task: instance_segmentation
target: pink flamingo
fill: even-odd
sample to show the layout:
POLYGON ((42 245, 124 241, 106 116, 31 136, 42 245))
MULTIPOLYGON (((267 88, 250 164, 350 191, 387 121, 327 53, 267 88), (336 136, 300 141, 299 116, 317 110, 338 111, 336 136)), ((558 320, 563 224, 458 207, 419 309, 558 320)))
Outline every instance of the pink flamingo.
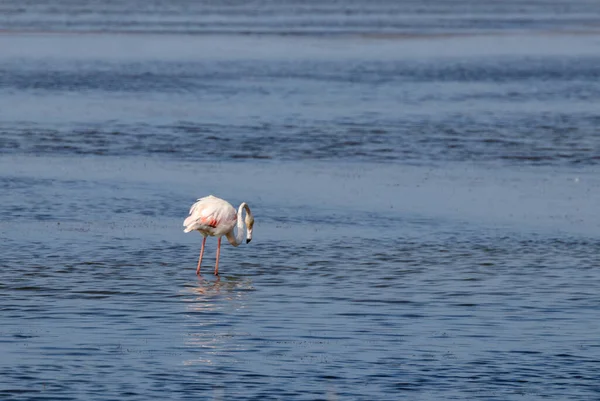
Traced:
POLYGON ((216 262, 214 274, 218 276, 218 270, 221 242, 221 238, 224 234, 230 243, 236 247, 242 243, 244 235, 244 229, 246 226, 246 243, 250 242, 252 238, 252 231, 254 223, 254 218, 248 205, 244 202, 239 206, 237 214, 232 205, 228 202, 212 195, 198 199, 198 201, 192 205, 188 216, 183 223, 185 233, 197 230, 204 237, 203 240, 196 272, 199 276, 206 238, 208 235, 218 237, 218 244, 216 256, 216 262), (234 236, 234 228, 237 222, 237 234, 234 236), (243 221, 242 213, 245 208, 246 216, 243 221))

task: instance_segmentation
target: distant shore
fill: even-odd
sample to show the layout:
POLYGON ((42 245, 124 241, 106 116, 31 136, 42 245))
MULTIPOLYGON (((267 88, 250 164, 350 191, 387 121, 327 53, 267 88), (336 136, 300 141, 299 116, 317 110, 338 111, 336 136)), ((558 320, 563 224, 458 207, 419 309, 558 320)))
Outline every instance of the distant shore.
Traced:
POLYGON ((388 40, 393 39, 405 40, 416 39, 430 39, 483 37, 540 36, 593 36, 600 35, 600 27, 596 28, 577 29, 527 30, 503 30, 452 32, 362 32, 342 31, 338 32, 332 31, 301 31, 237 30, 233 31, 221 30, 179 30, 127 29, 123 30, 113 29, 50 29, 46 30, 34 29, 0 29, 0 35, 58 35, 157 35, 172 36, 170 35, 203 37, 216 36, 269 37, 285 37, 342 39, 355 38, 382 39, 388 40))

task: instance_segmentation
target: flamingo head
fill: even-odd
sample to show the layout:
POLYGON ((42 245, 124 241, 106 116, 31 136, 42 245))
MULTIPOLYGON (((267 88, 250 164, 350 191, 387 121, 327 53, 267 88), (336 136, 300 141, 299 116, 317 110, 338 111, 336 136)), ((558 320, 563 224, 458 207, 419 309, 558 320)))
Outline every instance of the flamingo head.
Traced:
POLYGON ((252 234, 254 222, 254 218, 253 218, 252 214, 248 213, 245 218, 245 222, 247 229, 247 236, 246 243, 249 243, 252 239, 252 234))

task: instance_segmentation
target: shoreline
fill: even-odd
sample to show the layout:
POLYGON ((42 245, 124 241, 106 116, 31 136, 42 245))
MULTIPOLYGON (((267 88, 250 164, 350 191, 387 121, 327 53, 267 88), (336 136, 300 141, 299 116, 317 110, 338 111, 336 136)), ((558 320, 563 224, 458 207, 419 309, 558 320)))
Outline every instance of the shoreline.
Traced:
POLYGON ((184 31, 168 30, 112 30, 93 29, 83 30, 71 30, 51 29, 45 30, 31 29, 0 29, 0 36, 35 36, 39 35, 68 36, 90 35, 105 36, 121 35, 132 36, 186 36, 202 38, 209 37, 273 38, 352 39, 394 40, 413 40, 465 38, 494 37, 535 36, 541 37, 550 36, 595 36, 600 35, 600 27, 581 30, 577 29, 527 30, 496 30, 472 32, 434 32, 430 33, 408 32, 346 32, 324 31, 293 31, 285 32, 281 31, 241 30, 235 31, 213 30, 188 30, 184 31))

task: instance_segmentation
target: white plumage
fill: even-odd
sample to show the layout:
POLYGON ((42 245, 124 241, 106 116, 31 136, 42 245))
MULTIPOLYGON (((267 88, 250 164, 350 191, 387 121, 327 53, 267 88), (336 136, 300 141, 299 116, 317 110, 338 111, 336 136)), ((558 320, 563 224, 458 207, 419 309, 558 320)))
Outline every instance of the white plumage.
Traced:
POLYGON ((196 230, 200 232, 203 236, 221 236, 232 230, 235 225, 237 217, 234 207, 228 202, 212 195, 198 199, 190 208, 189 215, 185 220, 183 224, 185 227, 184 232, 187 233, 196 230))

